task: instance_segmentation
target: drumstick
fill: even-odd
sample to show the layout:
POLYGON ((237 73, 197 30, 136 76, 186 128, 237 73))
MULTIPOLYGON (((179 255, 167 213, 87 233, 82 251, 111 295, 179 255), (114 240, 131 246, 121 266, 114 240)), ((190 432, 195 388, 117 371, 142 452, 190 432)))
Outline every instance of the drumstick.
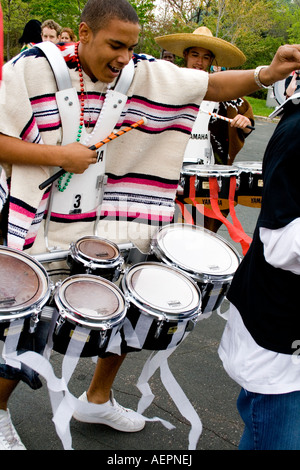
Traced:
MULTIPOLYGON (((90 150, 97 150, 104 145, 130 131, 133 129, 138 127, 144 124, 145 125, 147 124, 147 120, 145 117, 137 121, 129 126, 115 133, 112 133, 103 140, 89 147, 90 150)), ((57 179, 61 176, 65 174, 67 172, 63 169, 61 169, 49 178, 39 185, 39 189, 42 190, 44 189, 51 184, 57 179)))
MULTIPOLYGON (((230 119, 212 112, 205 111, 201 109, 201 111, 202 111, 214 117, 228 122, 232 122, 233 120, 234 119, 230 119)), ((247 125, 246 128, 248 128, 252 130, 255 130, 255 127, 250 125, 247 125)))

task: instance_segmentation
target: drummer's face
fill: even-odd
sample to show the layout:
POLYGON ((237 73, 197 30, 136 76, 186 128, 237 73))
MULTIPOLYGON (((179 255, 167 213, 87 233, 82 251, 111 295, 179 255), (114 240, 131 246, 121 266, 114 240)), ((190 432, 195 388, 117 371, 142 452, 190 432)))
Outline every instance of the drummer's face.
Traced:
POLYGON ((184 51, 184 56, 186 63, 186 67, 189 68, 207 71, 209 68, 212 62, 213 58, 212 53, 208 50, 203 48, 197 47, 192 47, 184 51))
POLYGON ((94 34, 86 23, 81 23, 79 30, 79 36, 80 42, 78 51, 81 64, 84 70, 94 82, 98 80, 107 83, 114 81, 119 76, 121 71, 129 62, 132 57, 134 49, 138 42, 140 28, 138 24, 127 22, 114 18, 105 27, 94 34))

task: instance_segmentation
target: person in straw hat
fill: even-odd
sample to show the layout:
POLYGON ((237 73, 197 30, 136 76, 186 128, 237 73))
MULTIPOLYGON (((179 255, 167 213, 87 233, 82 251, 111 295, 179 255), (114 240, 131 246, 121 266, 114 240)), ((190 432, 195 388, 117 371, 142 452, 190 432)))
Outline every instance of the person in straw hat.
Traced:
MULTIPOLYGON (((202 104, 184 155, 184 164, 199 163, 210 164, 231 165, 244 144, 246 138, 251 131, 248 126, 254 126, 254 117, 252 108, 248 101, 243 98, 218 103, 205 101, 202 104), (214 112, 221 116, 233 120, 230 124, 209 115, 208 112, 214 112)), ((205 71, 210 71, 213 67, 219 69, 237 67, 242 65, 247 59, 242 51, 232 44, 222 39, 213 36, 210 30, 206 26, 201 26, 192 33, 183 33, 173 34, 156 38, 156 42, 165 49, 184 59, 187 68, 205 71)), ((222 223, 218 220, 205 217, 204 224, 206 228, 216 232, 222 223)), ((228 210, 224 210, 221 214, 228 216, 228 210)), ((197 214, 193 211, 194 219, 197 214)))

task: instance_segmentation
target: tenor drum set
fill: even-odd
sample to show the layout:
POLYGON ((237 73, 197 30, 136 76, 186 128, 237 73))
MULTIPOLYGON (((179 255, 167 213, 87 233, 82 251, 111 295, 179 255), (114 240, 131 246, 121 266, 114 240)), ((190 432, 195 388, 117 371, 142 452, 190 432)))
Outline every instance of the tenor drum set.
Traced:
POLYGON ((39 322, 50 322, 55 311, 55 326, 52 334, 53 350, 66 355, 71 338, 77 340, 81 357, 100 356, 110 351, 110 343, 117 338, 126 352, 144 349, 158 351, 177 346, 194 327, 200 318, 208 315, 220 306, 225 297, 232 278, 240 262, 240 255, 230 244, 217 234, 198 226, 174 223, 160 228, 152 239, 150 251, 142 262, 131 262, 128 246, 123 253, 122 248, 107 240, 95 237, 84 238, 71 245, 66 257, 71 274, 54 285, 41 261, 23 252, 2 246, 0 250, 0 338, 4 343, 16 324, 21 320, 20 341, 25 330, 33 333, 39 322), (87 338, 82 346, 82 337, 87 338))
MULTIPOLYGON (((150 252, 139 257, 137 263, 133 254, 138 250, 131 244, 125 247, 95 236, 84 237, 72 243, 68 251, 62 253, 69 268, 69 276, 53 285, 44 266, 49 260, 49 253, 35 257, 4 246, 0 247, 0 340, 5 342, 9 331, 13 331, 16 319, 22 322, 20 339, 25 328, 33 332, 39 321, 49 321, 46 312, 56 312, 56 322, 52 335, 53 349, 63 354, 67 351, 70 340, 75 334, 81 344, 81 331, 88 332, 85 343, 81 348, 81 356, 99 356, 110 352, 110 343, 118 340, 121 348, 125 348, 125 352, 144 349, 157 351, 177 346, 194 327, 198 320, 210 314, 221 306, 241 259, 236 249, 222 237, 200 226, 175 222, 158 229, 150 243, 150 252)), ((234 185, 234 203, 258 208, 261 204, 262 178, 262 168, 260 162, 242 162, 228 167, 217 165, 185 165, 182 170, 178 195, 189 205, 195 200, 208 205, 210 200, 211 179, 216 182, 218 204, 223 208, 227 207, 230 192, 234 185)))
MULTIPOLYGON (((63 355, 67 363, 61 372, 73 369, 79 357, 105 357, 111 354, 119 354, 144 350, 165 354, 159 360, 164 361, 195 327, 199 320, 207 318, 215 311, 219 312, 235 273, 241 261, 238 251, 223 237, 199 225, 182 222, 174 222, 158 228, 151 240, 149 253, 142 253, 131 243, 118 245, 109 240, 95 236, 87 236, 74 241, 66 251, 51 251, 34 256, 0 245, 0 341, 3 345, 2 357, 6 360, 28 350, 28 338, 35 333, 37 328, 46 329, 48 337, 47 348, 63 355), (51 279, 51 270, 46 271, 50 263, 63 260, 68 267, 68 273, 56 282, 51 279)), ((212 188, 216 193, 217 203, 221 209, 237 204, 259 207, 262 187, 262 172, 260 163, 244 162, 228 168, 216 165, 185 165, 182 170, 178 195, 186 203, 190 205, 200 201, 204 205, 211 207, 212 188)), ((177 404, 176 391, 168 390, 177 404)), ((28 365, 34 369, 35 363, 34 357, 28 365)), ((156 356, 150 356, 150 364, 156 360, 156 356)), ((184 416, 187 410, 180 408, 184 416)))

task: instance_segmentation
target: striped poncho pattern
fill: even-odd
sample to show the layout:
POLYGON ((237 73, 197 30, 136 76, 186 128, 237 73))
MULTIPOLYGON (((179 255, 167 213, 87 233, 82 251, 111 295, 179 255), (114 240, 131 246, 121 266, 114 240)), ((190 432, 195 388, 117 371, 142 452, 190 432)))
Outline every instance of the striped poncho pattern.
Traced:
MULTIPOLYGON (((110 143, 107 147, 106 173, 108 177, 99 224, 99 234, 116 242, 131 241, 139 245, 136 235, 129 235, 128 228, 140 231, 141 247, 146 249, 153 230, 160 224, 171 222, 174 211, 174 202, 185 148, 201 102, 207 90, 208 76, 202 72, 179 68, 167 62, 141 55, 134 55, 135 72, 134 78, 128 91, 128 99, 115 130, 129 125, 143 117, 147 117, 147 125, 133 131, 110 143), (148 230, 146 226, 151 226, 150 235, 148 230)), ((51 68, 40 50, 34 47, 13 58, 4 68, 3 84, 0 90, 0 133, 38 144, 60 145, 62 141, 61 121, 55 97, 56 84, 51 68)), ((4 162, 0 183, 0 208, 9 200, 8 246, 19 249, 30 249, 31 253, 44 251, 43 220, 47 215, 50 190, 40 191, 37 187, 54 171, 49 167, 40 167, 16 165, 10 166, 4 162)), ((51 213, 49 238, 51 245, 66 247, 73 241, 85 235, 92 235, 97 214, 96 209, 88 213, 72 214, 51 213)), ((86 96, 85 100, 84 119, 87 132, 92 132, 101 111, 105 98, 106 84, 93 81, 84 73, 86 96)), ((60 50, 67 63, 71 79, 79 98, 80 86, 73 45, 59 45, 60 50)), ((80 188, 80 191, 87 191, 91 188, 80 188)))

